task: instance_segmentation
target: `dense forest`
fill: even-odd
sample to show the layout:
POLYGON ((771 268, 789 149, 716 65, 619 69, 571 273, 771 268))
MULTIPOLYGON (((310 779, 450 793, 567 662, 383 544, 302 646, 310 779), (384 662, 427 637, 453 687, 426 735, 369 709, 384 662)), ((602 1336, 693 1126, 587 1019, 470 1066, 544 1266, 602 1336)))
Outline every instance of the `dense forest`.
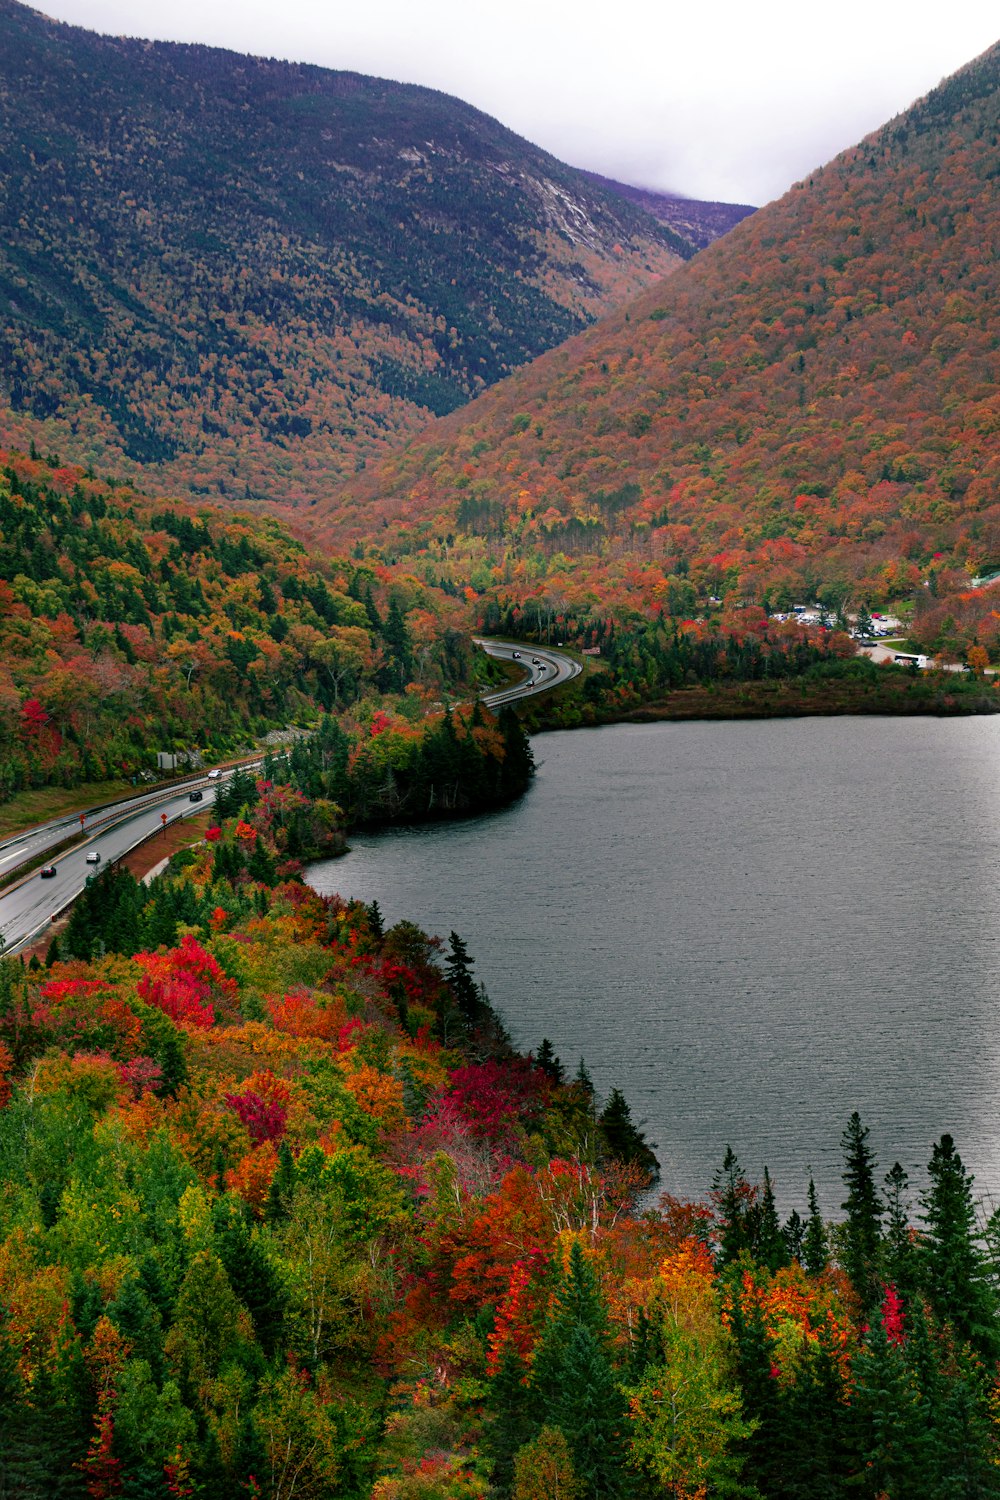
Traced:
POLYGON ((997 304, 1000 288, 995 250, 1000 47, 995 47, 900 116, 741 224, 651 291, 438 423, 382 466, 350 484, 331 508, 323 535, 362 539, 375 556, 401 560, 423 576, 468 581, 483 598, 496 591, 576 610, 596 598, 607 609, 660 606, 669 594, 691 588, 700 613, 716 598, 784 612, 796 601, 860 610, 909 600, 916 609, 911 634, 929 649, 977 644, 997 657, 1000 611, 984 580, 1000 571, 997 304))
POLYGON ((571 1077, 544 1040, 531 1056, 514 1051, 457 933, 444 944, 404 921, 386 931, 377 907, 318 896, 284 869, 290 812, 313 820, 317 809, 295 785, 261 782, 149 887, 112 868, 87 890, 87 911, 55 937, 44 961, 5 960, 0 979, 0 1492, 19 1500, 258 1496, 260 1500, 553 1500, 696 1500, 726 1495, 767 1500, 942 1500, 999 1495, 1000 1224, 978 1220, 972 1181, 949 1134, 933 1145, 920 1191, 898 1164, 878 1164, 858 1115, 842 1122, 843 1203, 819 1204, 813 1183, 779 1185, 800 1206, 781 1221, 772 1179, 751 1183, 725 1141, 701 1202, 654 1194, 658 1161, 620 1090, 597 1100, 583 1062, 571 1077))
POLYGON ((217 756, 273 729, 333 711, 343 716, 347 732, 367 739, 378 711, 405 726, 417 726, 446 690, 464 691, 485 666, 463 629, 455 602, 415 581, 349 559, 311 555, 275 521, 157 500, 94 478, 81 469, 0 451, 0 800, 28 787, 139 775, 155 764, 156 750, 217 756))
POLYGON ((680 263, 692 243, 614 191, 550 156, 467 104, 429 89, 213 49, 102 36, 54 22, 12 0, 0 0, 0 373, 3 440, 27 448, 30 441, 134 481, 142 471, 179 493, 293 504, 313 501, 391 444, 587 324, 680 263))
POLYGON ((759 607, 726 608, 696 619, 662 611, 651 618, 634 609, 605 615, 589 607, 556 609, 551 598, 518 600, 502 596, 481 602, 480 625, 491 634, 549 645, 554 639, 589 656, 588 671, 555 694, 525 705, 524 722, 533 729, 590 725, 633 717, 722 718, 848 713, 951 715, 1000 712, 996 678, 986 674, 986 651, 972 647, 969 667, 961 672, 871 659, 859 653, 845 621, 826 611, 818 624, 804 624, 795 616, 773 620, 759 607))

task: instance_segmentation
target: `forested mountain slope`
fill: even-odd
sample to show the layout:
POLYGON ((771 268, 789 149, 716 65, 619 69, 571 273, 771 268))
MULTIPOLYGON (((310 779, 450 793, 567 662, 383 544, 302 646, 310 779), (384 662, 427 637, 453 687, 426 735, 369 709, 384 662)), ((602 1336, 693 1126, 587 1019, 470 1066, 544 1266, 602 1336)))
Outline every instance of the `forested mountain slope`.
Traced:
POLYGON ((307 502, 436 413, 444 413, 671 270, 688 244, 644 212, 455 98, 414 86, 194 46, 105 37, 53 22, 11 0, 0 0, 0 402, 7 441, 27 449, 29 440, 100 469, 134 477, 139 464, 155 471, 157 485, 240 499, 307 502))
POLYGON ((930 642, 961 615, 963 628, 995 643, 998 620, 991 595, 968 591, 970 578, 1000 568, 1000 370, 996 318, 1000 286, 998 170, 1000 47, 994 47, 901 116, 752 216, 656 288, 446 419, 343 494, 329 519, 338 535, 372 527, 373 512, 383 514, 382 555, 422 556, 428 574, 470 578, 479 593, 540 594, 577 606, 585 600, 662 603, 678 578, 706 604, 709 595, 781 605, 820 594, 832 605, 918 597, 921 630, 930 642))
MULTIPOLYGON (((385 571, 333 556, 312 559, 275 519, 252 518, 217 507, 192 508, 96 480, 76 467, 59 467, 0 450, 0 802, 27 788, 135 776, 155 764, 156 749, 221 754, 276 726, 314 721, 324 710, 343 715, 346 732, 379 739, 382 781, 393 752, 412 757, 405 730, 417 727, 447 685, 466 686, 475 668, 472 644, 451 622, 457 608, 448 598, 409 579, 387 583, 385 571)), ((346 810, 358 790, 344 784, 337 792, 346 810)))
POLYGON ((596 173, 585 172, 589 180, 622 196, 646 210, 689 244, 685 259, 711 243, 756 210, 750 205, 694 200, 656 190, 624 184, 596 173))

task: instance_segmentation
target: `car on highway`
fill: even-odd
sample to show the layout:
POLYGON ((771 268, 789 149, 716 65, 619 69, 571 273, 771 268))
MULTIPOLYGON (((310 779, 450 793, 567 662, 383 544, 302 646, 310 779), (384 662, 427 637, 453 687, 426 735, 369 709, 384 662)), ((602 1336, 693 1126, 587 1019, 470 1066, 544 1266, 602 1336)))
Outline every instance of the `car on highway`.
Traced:
POLYGON ((57 873, 56 865, 44 865, 40 871, 40 877, 44 879, 56 877, 57 873))
POLYGON ((208 779, 218 779, 222 776, 222 772, 221 768, 214 768, 207 773, 208 779))
POLYGON ((196 803, 203 801, 203 794, 201 790, 194 790, 189 793, 189 802, 196 803))
POLYGON ((515 650, 512 654, 512 659, 521 659, 521 653, 515 650))
POLYGON ((86 857, 86 863, 91 864, 98 864, 101 860, 101 854, 95 850, 87 853, 86 857))

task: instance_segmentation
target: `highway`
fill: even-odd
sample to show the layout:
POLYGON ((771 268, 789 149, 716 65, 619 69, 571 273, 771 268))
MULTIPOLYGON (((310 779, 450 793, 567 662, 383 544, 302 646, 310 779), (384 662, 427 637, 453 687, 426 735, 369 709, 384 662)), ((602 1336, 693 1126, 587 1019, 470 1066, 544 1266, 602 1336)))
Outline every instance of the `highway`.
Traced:
MULTIPOLYGON (((140 842, 179 818, 194 815, 212 805, 220 780, 205 775, 168 790, 161 787, 118 802, 68 814, 0 842, 0 877, 71 840, 81 840, 71 849, 51 860, 56 875, 44 878, 37 868, 0 894, 0 952, 12 954, 39 938, 59 915, 65 912, 82 890, 87 876, 126 854, 140 842), (86 855, 97 852, 101 862, 88 864, 86 855), (203 800, 192 802, 189 793, 201 790, 203 800)), ((482 702, 492 710, 551 689, 581 674, 582 667, 565 654, 549 648, 480 638, 476 641, 490 656, 515 662, 523 671, 521 682, 483 696, 482 702)), ((261 763, 256 761, 243 767, 251 771, 261 763)))
POLYGON ((553 688, 578 676, 582 671, 581 665, 569 657, 548 647, 533 646, 522 643, 498 641, 484 638, 474 638, 476 644, 482 647, 491 657, 513 661, 523 669, 524 676, 521 682, 502 690, 484 695, 481 699, 485 706, 494 709, 553 688))
MULTIPOLYGON (((86 877, 123 855, 145 838, 181 817, 195 815, 213 804, 218 782, 207 777, 185 783, 183 788, 157 792, 89 812, 84 831, 85 841, 52 861, 57 874, 43 878, 37 868, 0 895, 0 935, 4 953, 13 953, 43 933, 83 889, 86 877), (102 856, 98 864, 87 863, 86 855, 95 851, 102 856), (202 791, 202 799, 194 803, 189 799, 193 789, 202 791)), ((59 819, 5 842, 0 848, 0 870, 30 859, 80 832, 80 819, 78 815, 59 819)))

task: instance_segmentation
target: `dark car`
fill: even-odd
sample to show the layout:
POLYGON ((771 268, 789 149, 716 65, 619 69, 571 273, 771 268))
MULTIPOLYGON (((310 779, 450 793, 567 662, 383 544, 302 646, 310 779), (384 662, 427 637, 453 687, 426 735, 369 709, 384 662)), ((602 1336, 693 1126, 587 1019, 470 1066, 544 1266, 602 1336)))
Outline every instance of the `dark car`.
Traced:
POLYGON ((512 654, 513 659, 520 659, 522 654, 518 651, 514 651, 512 654))
POLYGON ((40 873, 41 878, 54 878, 57 874, 57 870, 55 865, 46 865, 41 868, 40 873))
POLYGON ((194 790, 189 793, 189 801, 195 803, 203 801, 203 792, 200 790, 194 790))
POLYGON ((541 665, 539 658, 533 656, 532 660, 532 664, 537 666, 541 665))

